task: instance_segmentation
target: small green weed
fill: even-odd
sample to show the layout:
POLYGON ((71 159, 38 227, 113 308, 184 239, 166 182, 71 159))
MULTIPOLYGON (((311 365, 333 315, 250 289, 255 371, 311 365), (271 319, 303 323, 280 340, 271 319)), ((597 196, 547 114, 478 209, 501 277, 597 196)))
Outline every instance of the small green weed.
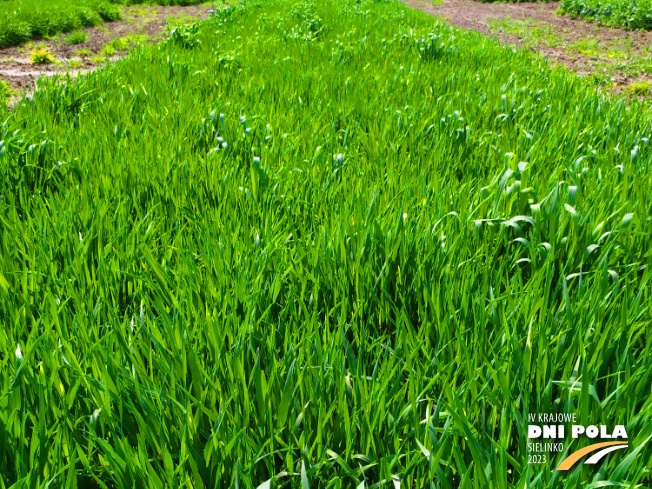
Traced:
POLYGON ((125 37, 121 38, 115 38, 108 44, 117 51, 123 51, 128 49, 129 42, 129 38, 128 37, 125 37))
POLYGON ((631 95, 638 96, 644 96, 650 94, 651 83, 648 81, 643 81, 641 82, 635 82, 628 86, 624 88, 625 92, 631 95))
POLYGON ((87 41, 88 39, 88 34, 82 31, 76 31, 72 33, 64 40, 65 44, 72 45, 77 44, 81 44, 87 41))
POLYGON ((506 34, 518 37, 524 45, 531 47, 538 45, 544 45, 550 47, 558 47, 561 43, 561 39, 558 32, 548 23, 531 19, 517 20, 508 17, 503 19, 498 20, 488 23, 492 32, 497 33, 506 34))
POLYGON ((600 56, 600 47, 597 39, 593 38, 585 38, 579 40, 572 44, 568 48, 569 53, 578 53, 582 55, 587 57, 591 57, 595 58, 600 56))
POLYGON ((151 36, 144 34, 132 34, 124 38, 127 40, 128 44, 135 47, 143 45, 148 42, 151 38, 151 36))
POLYGON ((610 59, 619 59, 628 57, 627 53, 621 50, 617 49, 610 49, 608 53, 607 54, 607 58, 610 59))
POLYGON ((72 58, 68 60, 67 65, 70 68, 77 68, 83 66, 83 62, 79 59, 77 58, 72 58))
POLYGON ((108 44, 104 46, 100 52, 101 55, 108 58, 109 57, 117 54, 117 51, 112 45, 108 44))
POLYGON ((0 79, 0 99, 2 103, 7 104, 11 99, 11 98, 16 92, 6 80, 0 79))
POLYGON ((55 58, 50 51, 44 48, 39 48, 32 51, 30 55, 30 62, 35 65, 41 65, 52 64, 56 62, 55 58))

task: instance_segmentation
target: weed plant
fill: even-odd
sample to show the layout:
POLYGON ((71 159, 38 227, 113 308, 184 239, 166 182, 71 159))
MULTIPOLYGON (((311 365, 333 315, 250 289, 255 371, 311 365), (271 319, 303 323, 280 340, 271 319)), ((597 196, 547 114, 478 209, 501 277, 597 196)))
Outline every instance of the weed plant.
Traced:
POLYGON ((10 101, 13 96, 16 95, 16 91, 12 88, 10 83, 5 80, 0 79, 0 102, 6 104, 10 101))
POLYGON ((54 57, 50 51, 44 48, 38 48, 33 50, 30 54, 30 62, 35 65, 39 65, 52 64, 56 61, 54 57))
POLYGON ((65 38, 65 43, 70 45, 79 44, 85 43, 88 39, 88 34, 82 31, 75 31, 65 38))
POLYGON ((626 92, 632 95, 641 96, 649 95, 651 86, 650 82, 638 82, 630 85, 625 88, 626 92))

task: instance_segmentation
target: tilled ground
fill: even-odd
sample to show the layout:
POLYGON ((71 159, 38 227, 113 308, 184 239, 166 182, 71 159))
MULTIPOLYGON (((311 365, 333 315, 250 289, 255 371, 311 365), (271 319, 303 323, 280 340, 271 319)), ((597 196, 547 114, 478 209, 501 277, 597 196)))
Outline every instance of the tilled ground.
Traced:
POLYGON ((617 91, 628 91, 628 87, 649 85, 652 78, 652 32, 638 32, 599 26, 580 19, 576 19, 557 13, 559 2, 507 3, 486 3, 470 0, 401 0, 408 5, 442 18, 454 26, 474 30, 486 35, 497 37, 504 43, 527 47, 583 76, 593 76, 598 84, 617 91))
POLYGON ((185 7, 159 7, 133 7, 124 9, 124 18, 119 21, 106 23, 97 28, 90 28, 82 30, 87 34, 86 42, 78 44, 66 44, 65 40, 69 34, 63 34, 52 39, 35 41, 22 46, 0 49, 0 77, 10 83, 14 89, 28 92, 33 88, 35 80, 40 76, 69 72, 74 75, 87 72, 94 69, 108 61, 114 60, 127 53, 127 51, 119 51, 114 55, 108 57, 101 54, 105 46, 115 39, 130 36, 137 36, 145 42, 156 42, 168 28, 195 19, 208 17, 212 7, 193 6, 185 7), (56 62, 53 64, 35 65, 31 63, 30 54, 36 48, 43 48, 51 52, 56 62))

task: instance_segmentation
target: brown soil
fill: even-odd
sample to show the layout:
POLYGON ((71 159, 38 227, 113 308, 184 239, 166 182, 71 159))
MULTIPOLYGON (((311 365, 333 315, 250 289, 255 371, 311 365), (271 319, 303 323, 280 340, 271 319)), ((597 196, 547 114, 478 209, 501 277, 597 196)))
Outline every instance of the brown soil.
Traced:
MULTIPOLYGON (((123 20, 107 23, 97 28, 83 29, 88 37, 86 42, 69 46, 64 41, 68 34, 63 34, 54 39, 34 41, 22 46, 0 49, 0 78, 9 82, 14 89, 29 92, 34 86, 34 81, 41 76, 69 72, 74 75, 91 71, 103 63, 98 60, 92 61, 112 39, 133 35, 147 35, 147 42, 154 42, 159 39, 165 31, 173 25, 194 19, 208 17, 212 7, 191 6, 185 7, 130 7, 123 10, 123 20), (37 46, 43 46, 52 53, 57 63, 49 65, 34 65, 30 63, 30 52, 37 46), (76 54, 80 50, 88 50, 91 54, 76 54)), ((128 53, 123 50, 109 59, 114 60, 128 53)))
POLYGON ((450 24, 461 28, 473 30, 489 36, 497 37, 505 44, 526 46, 557 63, 561 64, 581 75, 588 75, 595 72, 609 71, 611 83, 621 88, 635 81, 649 80, 651 76, 640 70, 633 76, 625 70, 604 70, 605 66, 617 65, 604 53, 590 52, 586 55, 576 51, 569 50, 568 46, 580 40, 596 40, 604 47, 611 43, 622 44, 624 39, 627 44, 627 59, 648 56, 645 50, 652 44, 652 32, 638 32, 600 26, 586 21, 555 13, 559 6, 558 2, 507 3, 484 3, 477 1, 467 0, 401 0, 407 5, 445 19, 450 24), (492 27, 492 23, 502 20, 519 21, 530 20, 550 28, 561 41, 561 46, 552 47, 544 41, 524 43, 524 39, 518 35, 504 33, 492 27))

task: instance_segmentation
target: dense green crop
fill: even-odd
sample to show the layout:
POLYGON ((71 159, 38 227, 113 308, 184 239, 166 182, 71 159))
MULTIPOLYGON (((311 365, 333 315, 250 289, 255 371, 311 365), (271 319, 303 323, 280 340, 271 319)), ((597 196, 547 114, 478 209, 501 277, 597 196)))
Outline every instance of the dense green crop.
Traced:
POLYGON ((652 28, 652 1, 648 0, 561 0, 560 6, 562 12, 575 17, 580 17, 605 25, 616 27, 622 27, 633 30, 642 29, 648 30, 652 28))
POLYGON ((204 0, 160 0, 152 2, 133 0, 9 0, 0 2, 0 47, 17 45, 28 41, 32 39, 55 35, 62 32, 69 32, 79 28, 94 26, 106 21, 113 21, 121 18, 120 5, 132 5, 146 3, 153 3, 161 5, 187 5, 200 3, 204 0))
POLYGON ((38 90, 6 116, 0 149, 0 487, 206 488, 223 487, 325 487, 549 488, 650 486, 652 407, 650 258, 652 186, 649 106, 601 96, 574 75, 552 69, 529 52, 501 47, 498 41, 452 28, 395 1, 251 1, 221 10, 197 29, 182 27, 165 43, 140 49, 116 64, 75 80, 39 80, 38 90), (630 446, 598 466, 578 465, 567 473, 553 471, 564 456, 586 444, 576 439, 543 465, 527 464, 527 413, 572 411, 583 424, 626 424, 630 446))
POLYGON ((39 38, 63 32, 68 32, 78 28, 96 25, 104 21, 115 20, 121 17, 118 7, 103 0, 62 0, 58 1, 30 0, 11 0, 4 2, 0 2, 0 46, 10 46, 23 43, 33 38, 39 38))

